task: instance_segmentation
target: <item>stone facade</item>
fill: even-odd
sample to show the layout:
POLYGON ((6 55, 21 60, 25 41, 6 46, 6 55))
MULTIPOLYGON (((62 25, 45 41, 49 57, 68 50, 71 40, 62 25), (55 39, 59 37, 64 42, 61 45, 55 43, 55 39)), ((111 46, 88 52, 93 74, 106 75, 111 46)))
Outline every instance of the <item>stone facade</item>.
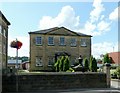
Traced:
POLYGON ((0 66, 1 66, 3 67, 0 67, 1 68, 3 68, 3 69, 7 67, 7 55, 8 51, 7 53, 8 43, 8 26, 11 24, 9 22, 2 13, 0 10, 0 66), (2 64, 3 65, 1 65, 1 64, 2 64))
POLYGON ((71 65, 75 63, 76 59, 80 56, 78 55, 82 55, 83 59, 85 57, 87 57, 88 60, 91 54, 91 37, 90 35, 86 35, 81 33, 77 33, 66 28, 62 27, 54 27, 56 28, 52 28, 44 30, 37 31, 33 32, 29 32, 30 38, 30 70, 49 70, 51 69, 51 65, 55 62, 56 58, 58 58, 63 55, 68 55, 71 63, 71 65))

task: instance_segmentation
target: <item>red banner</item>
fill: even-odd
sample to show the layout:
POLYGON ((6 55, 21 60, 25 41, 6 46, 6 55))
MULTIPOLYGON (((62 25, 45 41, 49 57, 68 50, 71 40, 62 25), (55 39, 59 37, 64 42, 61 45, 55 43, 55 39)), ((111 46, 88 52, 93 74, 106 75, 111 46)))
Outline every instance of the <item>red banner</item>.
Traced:
POLYGON ((12 41, 10 45, 12 48, 20 49, 22 45, 22 42, 18 41, 12 41))

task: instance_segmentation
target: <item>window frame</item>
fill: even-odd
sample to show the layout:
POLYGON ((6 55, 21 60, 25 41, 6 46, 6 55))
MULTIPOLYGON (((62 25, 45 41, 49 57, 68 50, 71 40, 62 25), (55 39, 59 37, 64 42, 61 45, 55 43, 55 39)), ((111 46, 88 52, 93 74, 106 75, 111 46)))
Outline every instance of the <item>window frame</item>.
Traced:
POLYGON ((36 56, 35 62, 35 66, 38 67, 39 67, 43 66, 42 57, 40 57, 36 56), (39 64, 39 65, 38 66, 38 64, 39 64))
POLYGON ((77 46, 77 39, 75 38, 71 38, 70 45, 73 47, 77 46))
POLYGON ((61 46, 65 46, 66 45, 65 42, 65 37, 60 37, 59 42, 60 47, 61 46))
POLYGON ((50 36, 49 38, 48 36, 48 45, 54 45, 54 37, 50 36))
POLYGON ((52 66, 53 65, 49 63, 54 63, 54 57, 48 57, 48 66, 52 66))
POLYGON ((38 45, 42 45, 42 37, 41 36, 37 36, 35 39, 35 44, 38 45), (40 41, 39 42, 39 40, 40 40, 40 41))
POLYGON ((87 42, 86 38, 81 38, 80 41, 80 45, 83 47, 87 47, 87 43, 86 40, 87 42))

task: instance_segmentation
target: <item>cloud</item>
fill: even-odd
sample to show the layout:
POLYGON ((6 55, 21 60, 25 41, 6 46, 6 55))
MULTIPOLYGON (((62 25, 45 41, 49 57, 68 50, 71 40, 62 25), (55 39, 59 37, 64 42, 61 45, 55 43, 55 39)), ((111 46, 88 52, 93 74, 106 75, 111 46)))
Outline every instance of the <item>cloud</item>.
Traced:
POLYGON ((116 42, 117 43, 107 42, 103 42, 101 43, 96 43, 92 45, 92 55, 94 55, 94 57, 99 58, 100 58, 100 55, 103 54, 109 53, 114 51, 115 52, 119 51, 118 50, 118 43, 116 42))
POLYGON ((94 9, 90 12, 90 19, 92 23, 98 21, 98 18, 99 20, 101 13, 106 9, 102 6, 104 5, 100 3, 102 3, 102 0, 94 0, 93 5, 94 9))
POLYGON ((9 52, 8 50, 8 56, 12 56, 10 55, 15 56, 16 56, 16 49, 15 48, 11 48, 10 45, 10 44, 14 39, 15 41, 17 37, 17 40, 21 41, 23 43, 22 47, 18 50, 18 56, 29 56, 29 37, 27 36, 18 36, 12 37, 14 36, 9 35, 8 40, 8 48, 9 52), (15 37, 16 37, 16 38, 15 39, 15 37))
MULTIPOLYGON (((118 20, 118 11, 120 11, 120 6, 116 8, 113 10, 114 11, 110 13, 109 18, 110 20, 115 21, 113 20, 118 20)), ((119 17, 120 19, 120 14, 119 17)))
POLYGON ((74 9, 70 6, 64 6, 61 10, 59 14, 55 17, 45 16, 43 16, 39 23, 39 28, 41 29, 45 29, 58 26, 63 26, 67 27, 71 29, 73 29, 77 28, 80 24, 80 17, 75 15, 74 9))

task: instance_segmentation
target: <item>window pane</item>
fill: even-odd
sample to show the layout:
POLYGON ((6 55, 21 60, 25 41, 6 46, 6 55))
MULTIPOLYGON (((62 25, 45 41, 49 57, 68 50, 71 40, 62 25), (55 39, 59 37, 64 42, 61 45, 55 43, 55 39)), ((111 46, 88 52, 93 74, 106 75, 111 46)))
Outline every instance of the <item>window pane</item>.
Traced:
POLYGON ((76 46, 76 38, 71 38, 71 46, 76 46))
POLYGON ((86 43, 86 39, 81 39, 81 46, 87 46, 86 43))
POLYGON ((49 57, 48 62, 48 66, 52 66, 54 62, 54 58, 53 57, 49 57))
POLYGON ((4 28, 3 33, 4 37, 6 37, 6 30, 4 28))
POLYGON ((36 37, 36 45, 42 45, 42 37, 36 37))
POLYGON ((54 43, 54 38, 52 37, 48 37, 48 45, 53 45, 54 43))
POLYGON ((36 57, 36 66, 42 66, 42 57, 36 57))
POLYGON ((64 37, 60 37, 60 45, 65 45, 65 38, 64 37))

